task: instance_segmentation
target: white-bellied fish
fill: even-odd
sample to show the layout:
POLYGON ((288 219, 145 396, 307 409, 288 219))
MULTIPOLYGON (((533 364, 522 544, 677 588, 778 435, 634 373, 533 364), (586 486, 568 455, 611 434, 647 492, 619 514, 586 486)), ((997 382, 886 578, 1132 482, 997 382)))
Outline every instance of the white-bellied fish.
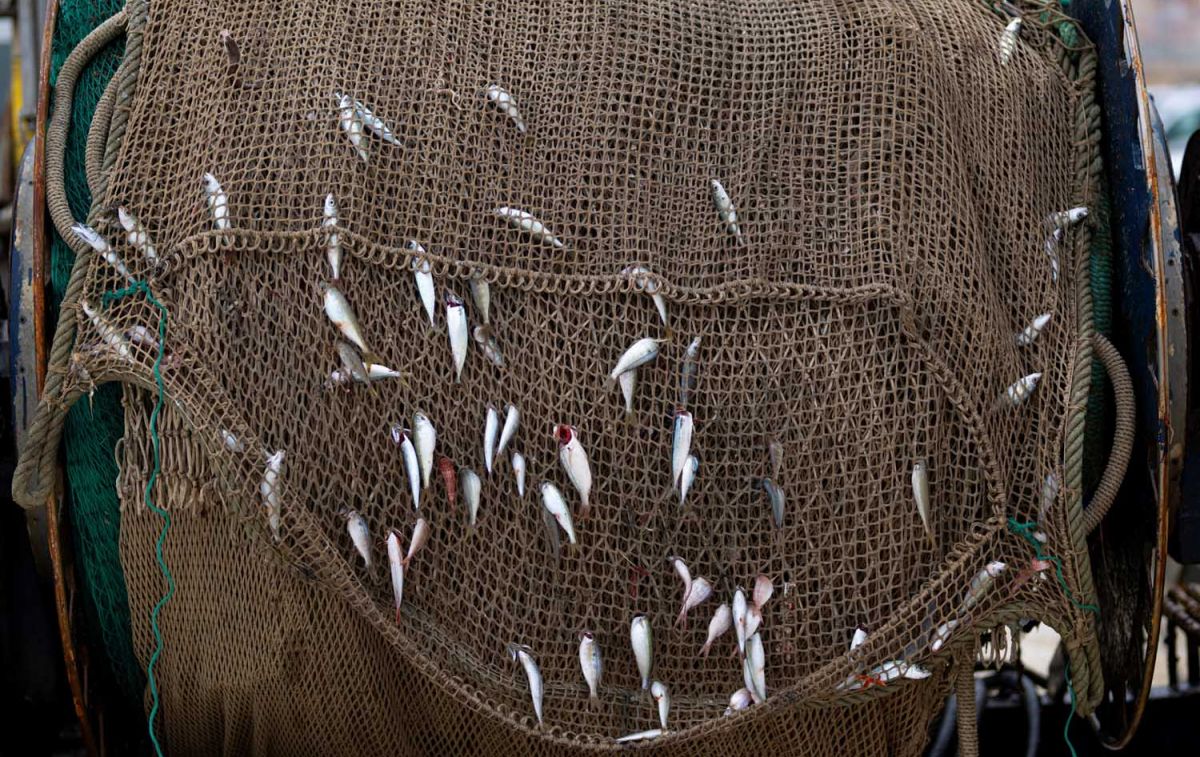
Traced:
POLYGON ((628 417, 633 415, 633 406, 637 380, 637 370, 633 369, 620 374, 617 379, 623 397, 626 415, 628 417))
POLYGON ((492 475, 499 429, 499 418, 495 407, 489 403, 486 407, 483 441, 483 453, 486 471, 488 475, 492 475))
POLYGON ((335 349, 338 355, 341 366, 339 370, 340 375, 349 375, 354 382, 361 383, 369 383, 370 379, 366 365, 356 349, 347 342, 340 339, 335 341, 335 349))
POLYGON ((524 456, 520 452, 514 451, 511 454, 511 463, 516 481, 519 498, 523 498, 525 493, 526 477, 526 461, 524 456))
POLYGON ((386 539, 386 545, 390 576, 394 600, 395 618, 398 625, 401 621, 401 611, 404 583, 404 564, 399 532, 392 528, 386 539))
POLYGON ((924 460, 917 460, 912 467, 911 482, 915 502, 922 524, 931 546, 936 546, 936 540, 931 520, 930 503, 930 492, 927 469, 924 460))
POLYGON ((647 337, 638 340, 625 351, 619 359, 609 376, 610 381, 615 382, 622 373, 633 370, 654 360, 658 356, 660 340, 647 337))
POLYGON ((1017 346, 1026 346, 1033 343, 1048 324, 1052 318, 1052 313, 1045 313, 1035 317, 1028 326, 1015 336, 1014 341, 1017 346))
POLYGON ((602 663, 599 645, 591 632, 585 631, 580 634, 579 657, 582 672, 588 687, 590 700, 594 703, 598 701, 598 692, 602 676, 602 663))
POLYGON ((713 203, 718 213, 719 219, 733 237, 741 238, 741 230, 739 226, 737 212, 729 195, 722 183, 716 179, 711 179, 711 194, 713 203))
POLYGON ((463 302, 457 295, 447 289, 444 293, 448 333, 455 370, 455 382, 459 384, 467 355, 468 338, 466 313, 463 302))
POLYGON ((615 740, 616 743, 629 743, 654 739, 663 735, 663 729, 651 729, 630 734, 620 737, 615 740))
POLYGON ((338 288, 324 282, 321 284, 325 312, 328 318, 342 335, 359 349, 364 363, 380 363, 380 360, 369 347, 364 337, 354 310, 345 296, 338 288))
POLYGON ((1006 563, 999 561, 992 561, 987 564, 971 581, 964 599, 964 609, 971 610, 986 593, 994 581, 1006 568, 1006 563))
MULTIPOLYGON (((352 106, 357 116, 361 121, 363 126, 369 133, 373 134, 385 142, 399 147, 403 143, 396 137, 393 130, 386 122, 360 101, 352 99, 352 106)), ((340 102, 345 95, 336 91, 333 96, 340 102)))
POLYGON ((1064 236, 1064 230, 1060 227, 1056 227, 1049 232, 1044 243, 1044 249, 1050 263, 1052 282, 1057 283, 1060 273, 1060 262, 1057 252, 1057 248, 1064 236))
POLYGON ((345 507, 341 513, 346 522, 346 527, 352 543, 362 560, 365 568, 370 569, 372 564, 371 556, 369 527, 366 521, 357 511, 345 507))
POLYGON ((83 223, 75 223, 70 228, 79 239, 87 244, 118 273, 130 283, 136 281, 118 253, 111 247, 106 239, 93 228, 83 223))
POLYGON ((279 531, 281 520, 281 496, 278 490, 285 454, 284 450, 278 450, 267 457, 265 469, 260 484, 260 493, 263 504, 267 512, 268 524, 275 542, 279 540, 279 531))
POLYGON ((540 486, 544 507, 566 534, 570 544, 576 544, 576 536, 569 508, 562 494, 554 484, 548 481, 543 481, 540 486))
POLYGON ((931 652, 936 653, 941 650, 959 624, 958 619, 951 619, 940 625, 934 632, 930 646, 931 652))
POLYGON ((680 406, 675 412, 673 428, 672 449, 672 485, 677 488, 679 484, 687 459, 690 455, 693 430, 693 421, 692 414, 680 406))
POLYGON ((224 446, 229 452, 238 453, 244 452, 245 447, 242 441, 235 435, 231 432, 223 428, 218 431, 224 446))
POLYGON ((731 608, 728 604, 722 603, 715 612, 708 626, 706 640, 700 651, 701 656, 707 657, 715 640, 722 636, 732 627, 733 619, 731 608))
POLYGON ((124 334, 110 324, 108 320, 99 312, 95 310, 87 300, 80 299, 80 308, 96 330, 104 344, 116 352, 117 356, 123 359, 130 359, 132 355, 132 345, 124 334))
POLYGON ((763 608, 773 595, 774 588, 770 577, 764 574, 758 574, 755 579, 752 594, 753 605, 760 610, 763 608))
POLYGON ((852 637, 849 648, 852 651, 856 649, 864 643, 865 643, 868 637, 868 633, 866 629, 859 625, 855 630, 852 637))
POLYGON ((677 618, 676 625, 686 625, 687 614, 712 596, 713 588, 710 582, 702 577, 696 577, 692 582, 686 595, 684 596, 681 609, 677 618))
POLYGON ((680 507, 685 505, 687 496, 698 472, 699 462, 695 456, 689 455, 685 460, 679 483, 680 507))
POLYGON ((1057 498, 1061 487, 1061 480, 1057 473, 1053 472, 1045 477, 1036 519, 1039 529, 1033 536, 1044 544, 1048 538, 1045 532, 1047 525, 1047 517, 1057 498))
POLYGON ((632 620, 630 630, 632 646, 636 662, 641 678, 641 687, 646 690, 650 685, 650 678, 653 668, 653 632, 649 619, 644 615, 638 615, 632 620))
POLYGON ((408 550, 402 562, 406 569, 415 556, 425 545, 428 541, 431 535, 431 529, 425 518, 419 518, 414 525, 412 538, 410 540, 408 550))
POLYGON ((496 455, 498 456, 503 453, 513 438, 519 426, 520 420, 520 414, 518 408, 511 404, 506 407, 505 420, 500 435, 498 444, 496 448, 496 455))
POLYGON ((345 94, 338 96, 338 124, 360 159, 366 164, 369 159, 369 155, 364 143, 364 121, 352 98, 345 94))
POLYGON ((532 655, 532 649, 525 645, 509 644, 508 651, 514 662, 520 662, 523 668, 529 684, 531 698, 539 726, 543 725, 543 695, 544 691, 542 675, 532 655))
POLYGON ((497 341, 490 327, 491 326, 476 326, 473 330, 473 337, 476 344, 483 352, 486 359, 494 365, 498 367, 503 367, 505 362, 497 341))
POLYGON ((436 327, 436 294, 435 283, 431 272, 432 266, 426 255, 426 249, 415 240, 410 240, 407 245, 407 249, 412 253, 412 267, 419 297, 429 319, 430 327, 436 327))
POLYGON ((521 134, 526 134, 527 128, 513 95, 498 84, 491 84, 484 91, 485 97, 498 111, 508 117, 521 134))
POLYGON ((666 559, 682 582, 681 601, 685 600, 691 588, 692 578, 689 567, 679 556, 671 556, 666 559))
POLYGON ((656 702, 660 721, 661 729, 666 732, 671 702, 669 691, 667 687, 661 682, 656 680, 652 682, 650 689, 651 695, 656 702))
POLYGON ((473 277, 468 280, 469 291, 477 312, 480 321, 485 325, 489 324, 490 298, 490 287, 488 281, 481 277, 473 277))
POLYGON ((468 468, 462 468, 459 474, 459 486, 462 492, 463 498, 467 506, 470 525, 475 526, 480 508, 481 490, 481 481, 478 475, 472 470, 468 468))
POLYGON ((588 456, 581 442, 576 428, 565 424, 557 424, 554 430, 554 435, 559 447, 559 461, 571 482, 579 494, 581 501, 579 512, 580 519, 586 519, 590 510, 590 492, 592 485, 592 475, 588 456))
POLYGON ((771 510, 772 522, 776 528, 782 528, 784 523, 786 502, 784 493, 781 487, 771 478, 762 478, 761 485, 768 498, 771 510))
POLYGON ((325 199, 323 207, 323 214, 322 227, 325 231, 327 259, 331 269, 332 279, 335 283, 340 280, 342 253, 338 228, 338 209, 335 197, 331 192, 325 199))
POLYGON ((1089 208, 1081 206, 1068 209, 1065 211, 1058 211, 1050 214, 1047 220, 1047 224, 1052 228, 1056 228, 1063 229, 1078 223, 1086 218, 1089 214, 1089 208))
POLYGON ((436 429, 426 414, 419 411, 414 413, 413 420, 414 443, 419 463, 422 484, 423 488, 428 488, 431 480, 437 437, 436 429))
POLYGON ((730 697, 729 704, 723 715, 728 716, 735 712, 747 709, 752 704, 753 700, 750 690, 746 688, 742 688, 733 693, 730 697))
POLYGON ((1002 65, 1007 65, 1012 58, 1016 50, 1018 38, 1022 27, 1022 19, 1019 17, 1015 17, 1010 20, 1001 34, 998 45, 999 60, 1002 65))
POLYGON ((650 295, 663 325, 669 335, 670 331, 668 320, 668 314, 666 301, 658 291, 658 284, 650 278, 652 272, 647 268, 640 266, 629 266, 622 270, 622 275, 636 278, 639 287, 650 295))
POLYGON ((734 628, 740 655, 744 656, 747 637, 746 631, 749 612, 749 608, 744 590, 739 586, 735 591, 732 603, 732 609, 734 628))
POLYGON ((1013 406, 1017 406, 1027 401, 1036 389, 1042 377, 1042 372, 1027 375, 1009 386, 1001 397, 1001 401, 1013 406))
POLYGON ((560 249, 564 248, 565 244, 552 233, 543 222, 527 211, 509 207, 500 207, 495 209, 494 214, 498 217, 506 221, 508 225, 514 229, 527 234, 535 241, 560 249))
POLYGON ((205 195, 208 208, 213 219, 214 227, 217 231, 228 231, 231 227, 231 222, 229 217, 228 196, 214 175, 210 173, 205 173, 203 178, 205 195))
MULTIPOLYGON (((392 378, 402 378, 402 373, 386 366, 375 363, 364 363, 367 381, 392 378)), ((362 382, 361 378, 344 369, 336 369, 329 374, 328 386, 343 385, 351 381, 362 382)))
POLYGON ((404 465, 410 486, 415 511, 420 509, 421 479, 421 470, 418 455, 409 430, 404 428, 398 423, 394 423, 390 430, 392 441, 401 449, 404 465))
POLYGON ((127 234, 127 241, 134 249, 140 252, 151 265, 156 265, 159 261, 156 249, 147 231, 135 215, 122 206, 117 209, 118 221, 127 234))
POLYGON ((698 372, 698 355, 702 337, 697 336, 692 341, 685 352, 680 379, 678 404, 682 407, 687 407, 690 401, 691 396, 695 389, 698 372))
POLYGON ((748 674, 749 688, 754 699, 758 702, 765 701, 767 696, 767 691, 765 675, 765 654, 762 640, 758 632, 747 638, 745 664, 748 674))

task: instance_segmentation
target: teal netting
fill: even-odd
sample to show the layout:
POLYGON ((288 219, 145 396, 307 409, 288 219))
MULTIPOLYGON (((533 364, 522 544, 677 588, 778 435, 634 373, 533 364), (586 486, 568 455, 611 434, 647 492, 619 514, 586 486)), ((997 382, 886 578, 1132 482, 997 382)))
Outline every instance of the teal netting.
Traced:
MULTIPOLYGON (((128 701, 140 707, 145 678, 134 655, 125 580, 119 554, 120 512, 115 486, 118 471, 113 450, 124 429, 120 386, 111 383, 97 390, 91 402, 83 401, 74 406, 66 419, 64 442, 68 486, 66 513, 73 537, 76 565, 83 590, 85 613, 90 639, 100 644, 117 685, 128 701)), ((74 94, 71 129, 66 145, 65 162, 66 194, 75 218, 86 218, 92 200, 85 178, 85 145, 88 128, 102 92, 116 71, 123 54, 123 43, 106 48, 83 72, 74 94)), ((68 54, 88 33, 123 6, 123 0, 60 0, 52 51, 51 86, 68 54)), ((56 317, 74 260, 74 253, 53 230, 48 298, 52 321, 56 317)))

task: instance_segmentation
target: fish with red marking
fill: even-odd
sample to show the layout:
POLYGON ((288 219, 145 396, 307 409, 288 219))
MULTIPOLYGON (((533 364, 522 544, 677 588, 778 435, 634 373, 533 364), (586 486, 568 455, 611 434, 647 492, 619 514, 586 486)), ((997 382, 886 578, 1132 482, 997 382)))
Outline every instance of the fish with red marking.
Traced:
POLYGON ((586 519, 590 511, 590 496, 593 480, 588 456, 579 438, 578 430, 572 426, 564 424, 557 424, 554 430, 554 435, 559 447, 559 460, 570 481, 578 492, 581 500, 579 512, 580 519, 586 519))

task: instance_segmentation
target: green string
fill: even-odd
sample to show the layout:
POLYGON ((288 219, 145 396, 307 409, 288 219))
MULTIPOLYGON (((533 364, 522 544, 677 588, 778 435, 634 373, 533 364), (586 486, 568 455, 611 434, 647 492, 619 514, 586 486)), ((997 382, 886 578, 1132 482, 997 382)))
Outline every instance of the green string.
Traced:
POLYGON ((160 706, 160 695, 154 668, 163 651, 163 639, 159 626, 159 616, 162 609, 175 592, 175 582, 163 555, 163 546, 172 521, 169 512, 157 506, 153 501, 151 493, 161 470, 160 449, 160 437, 158 431, 158 419, 164 403, 165 391, 161 368, 164 353, 168 314, 166 307, 154 297, 148 284, 143 280, 137 280, 130 287, 103 294, 101 303, 105 306, 114 301, 137 294, 143 294, 148 302, 159 311, 158 336, 158 347, 153 369, 156 388, 156 398, 150 421, 150 433, 152 444, 152 469, 144 491, 144 503, 150 510, 163 519, 163 524, 156 542, 155 553, 159 568, 167 583, 167 589, 151 611, 151 628, 155 641, 155 648, 147 666, 147 677, 151 692, 152 705, 148 718, 148 729, 151 742, 158 757, 163 757, 163 751, 155 732, 155 722, 160 706))
MULTIPOLYGON (((1035 550, 1037 560, 1052 562, 1055 566, 1058 581, 1068 599, 1078 608, 1099 614, 1099 606, 1078 602, 1064 579, 1061 561, 1058 557, 1045 552, 1043 543, 1033 535, 1039 529, 1036 521, 1021 523, 1012 518, 1008 518, 1008 529, 1026 540, 1035 550)), ((1069 736, 1069 727, 1076 711, 1076 696, 1071 679, 1068 663, 1065 667, 1065 677, 1071 701, 1071 707, 1063 729, 1063 738, 1072 757, 1076 757, 1076 752, 1069 736)))

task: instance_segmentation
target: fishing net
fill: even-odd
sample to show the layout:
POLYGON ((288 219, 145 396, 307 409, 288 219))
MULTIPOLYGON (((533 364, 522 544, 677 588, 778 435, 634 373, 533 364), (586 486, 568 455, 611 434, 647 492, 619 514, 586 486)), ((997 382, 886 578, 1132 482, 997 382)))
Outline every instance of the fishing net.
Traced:
POLYGON ((1008 64, 996 57, 1006 18, 975 2, 722 3, 618 2, 366 3, 132 3, 102 191, 88 219, 115 244, 137 284, 88 251, 72 278, 37 440, 25 450, 15 489, 24 502, 45 489, 60 408, 105 380, 126 381, 121 544, 139 657, 156 672, 160 734, 171 751, 534 753, 614 746, 614 737, 659 726, 629 646, 630 620, 645 613, 655 629, 654 677, 671 688, 670 732, 653 743, 664 751, 917 753, 954 677, 969 677, 979 630, 1030 617, 1063 632, 1084 713, 1099 697, 1079 480, 1093 334, 1086 222, 1069 226, 1048 257, 1046 217, 1096 196, 1091 53, 1062 44, 1049 6, 1034 5, 1008 64), (433 535, 406 572, 404 607, 395 617, 381 540, 393 527, 408 537, 417 518, 403 460, 388 427, 421 411, 437 426, 437 450, 484 479, 477 523, 449 505, 437 474, 420 501, 433 535), (776 584, 762 620, 768 700, 722 718, 730 694, 744 685, 730 632, 699 657, 711 612, 762 573, 776 584), (337 197, 343 291, 375 353, 404 378, 329 387, 339 360, 319 284, 330 279, 322 201, 337 197), (576 504, 552 428, 574 425, 591 461, 591 516, 574 522, 579 544, 560 546, 543 519, 539 483, 553 481, 576 504), (483 321, 470 281, 490 283, 489 323, 503 366, 473 344, 456 382, 442 294, 467 297, 471 328, 483 321), (686 398, 699 470, 683 507, 672 481, 672 438, 686 347, 700 336, 695 387, 686 398), (520 497, 507 453, 484 471, 483 422, 487 404, 519 406, 522 422, 510 446, 528 459, 528 491, 520 497), (389 124, 395 143, 364 135, 365 162, 340 126, 335 91, 359 102, 389 124), (657 359, 639 368, 631 414, 607 374, 634 341, 661 337, 657 359), (713 583, 716 595, 676 625, 681 595, 670 554, 713 583), (537 726, 524 673, 506 657, 508 643, 528 644, 545 680, 545 725, 537 726), (599 703, 590 705, 578 660, 578 632, 593 631, 605 661, 599 703), (110 208, 129 207, 153 237, 160 265, 126 244, 110 208), (284 450, 277 540, 260 495, 268 455, 284 450), (531 212, 563 242, 560 248, 508 224, 499 206, 531 212), (910 475, 918 459, 929 468, 931 539, 916 509, 910 475), (360 512, 372 534, 370 569, 352 547, 342 508, 360 512), (413 265, 429 264, 440 302, 432 328, 414 284, 413 265), (215 176, 227 197, 230 229, 215 229, 200 177, 215 176), (923 666, 929 678, 878 683, 878 665, 893 659, 923 666), (738 235, 717 216, 709 184, 718 179, 738 211, 738 235), (1006 388, 1035 371, 1042 381, 1022 404, 1005 402, 1006 388), (495 83, 517 99, 521 125, 482 93, 495 83), (760 481, 775 478, 787 498, 779 527, 760 481), (1030 345, 1013 336, 1044 312, 1051 322, 1030 345), (1045 477, 1061 476, 1063 493, 1039 515, 1045 477), (982 590, 969 589, 995 560, 1009 567, 982 590), (651 293, 667 301, 670 329, 662 327, 651 293), (866 644, 847 652, 856 625, 870 630, 866 644), (1033 571, 1034 543, 1051 567, 1033 571), (1040 517, 1040 543, 1021 525, 1040 517))

